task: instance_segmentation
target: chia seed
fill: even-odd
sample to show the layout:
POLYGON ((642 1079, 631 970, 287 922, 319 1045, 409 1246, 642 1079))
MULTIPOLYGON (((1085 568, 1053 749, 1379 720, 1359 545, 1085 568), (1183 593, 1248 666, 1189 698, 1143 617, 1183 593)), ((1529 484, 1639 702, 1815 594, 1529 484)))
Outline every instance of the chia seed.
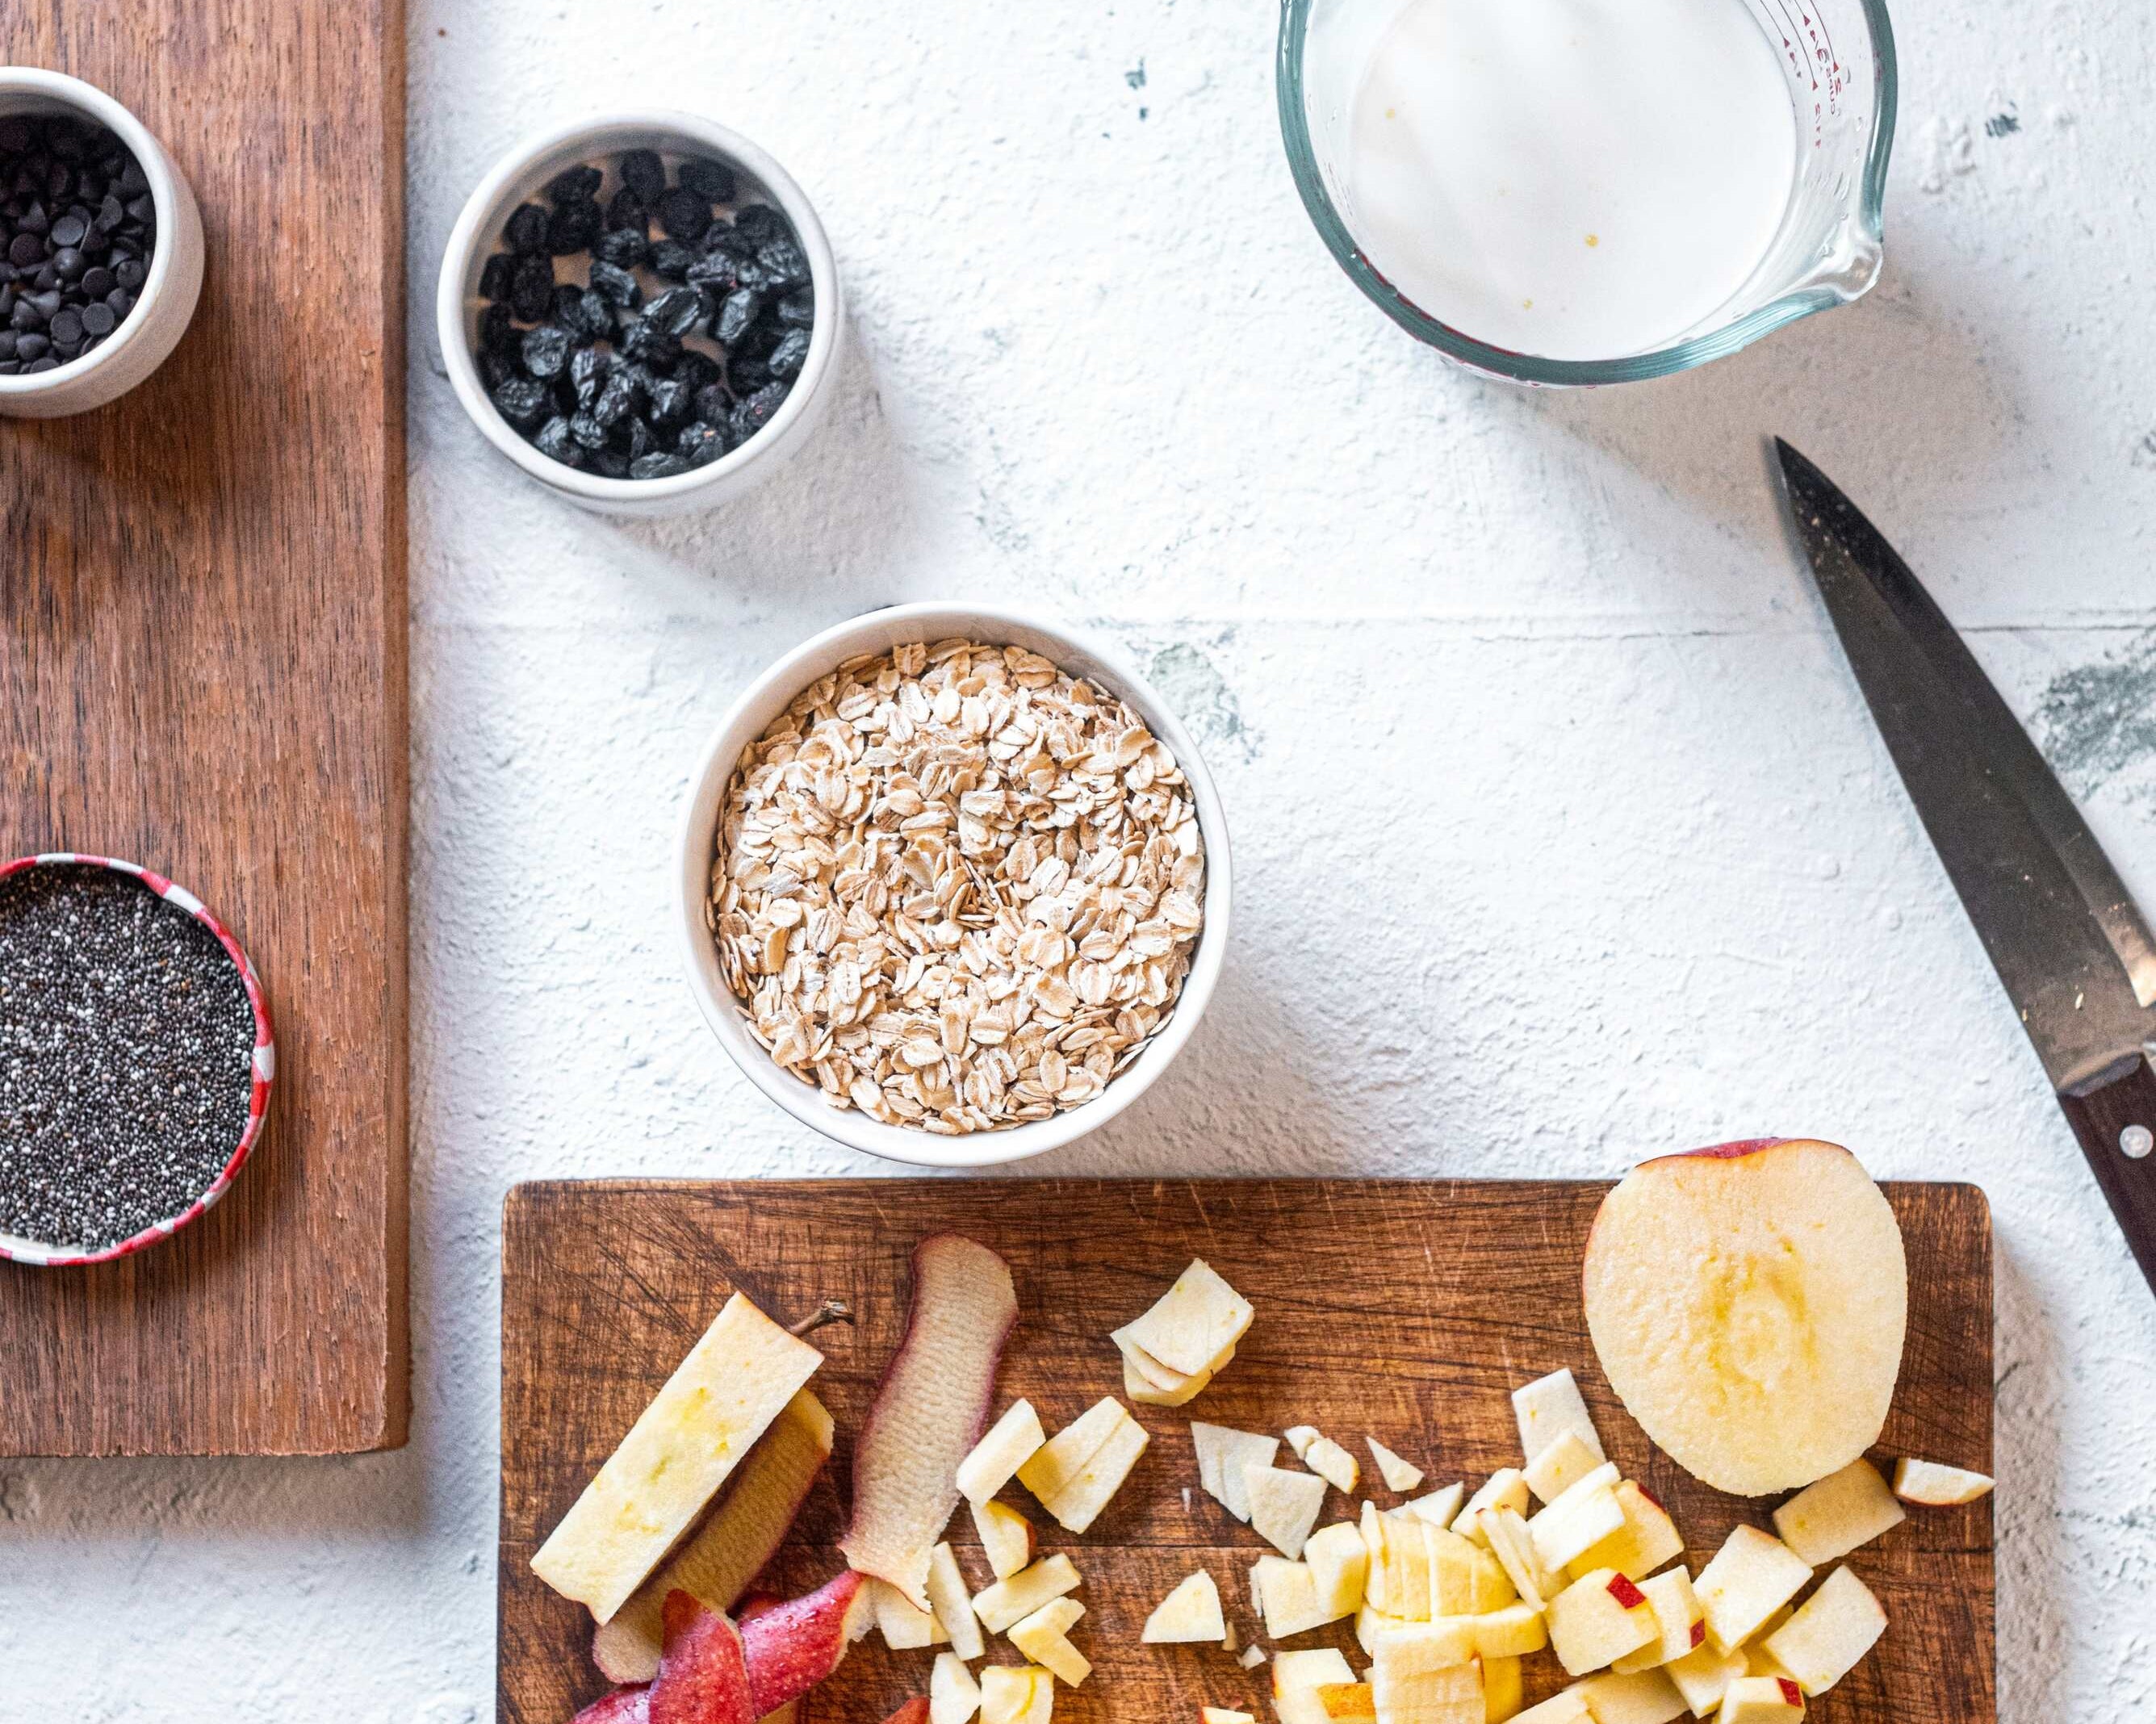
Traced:
POLYGON ((239 1147, 249 1121, 256 1024, 244 980, 232 957, 206 925, 130 876, 90 865, 59 865, 30 867, 0 883, 0 1232, 49 1245, 105 1249, 185 1210, 209 1188, 239 1147))

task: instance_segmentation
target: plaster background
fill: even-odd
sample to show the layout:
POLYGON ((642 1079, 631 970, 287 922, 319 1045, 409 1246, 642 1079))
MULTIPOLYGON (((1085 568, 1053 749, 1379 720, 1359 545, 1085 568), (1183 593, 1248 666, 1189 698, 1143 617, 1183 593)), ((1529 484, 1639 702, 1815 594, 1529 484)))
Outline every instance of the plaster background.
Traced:
POLYGON ((743 679, 813 629, 880 600, 980 594, 1099 623, 1172 690, 1222 785, 1238 846, 1237 937, 1222 992, 1179 1067, 1135 1111, 1055 1163, 1059 1172, 1613 1173, 1640 1154, 1769 1131, 1844 1140, 1881 1176, 1976 1178, 1998 1212, 2001 1717, 2132 1718, 2156 1707, 2156 1315, 1900 787, 1777 520, 1760 439, 1779 430, 1834 472, 1899 544, 2038 732, 2144 903, 2156 901, 2156 344, 2150 343, 2156 13, 2123 0, 2019 7, 1907 0, 1897 18, 1905 81, 1884 281, 1870 299, 1691 377, 1595 396, 1514 393, 1445 369, 1360 300, 1306 227, 1276 144, 1267 6, 1146 0, 1099 7, 412 0, 410 75, 415 1438, 405 1453, 332 1463, 30 1463, 0 1468, 0 1718, 464 1724, 491 1716, 498 1208, 508 1184, 535 1175, 870 1173, 757 1099, 697 1023, 668 943, 665 872, 676 798, 707 731, 743 679), (516 136, 566 112, 656 100, 707 110, 767 144, 819 200, 850 282, 855 346, 833 420, 798 466, 732 511, 655 527, 610 524, 552 503, 485 448, 459 413, 432 351, 432 273, 465 191, 516 136))

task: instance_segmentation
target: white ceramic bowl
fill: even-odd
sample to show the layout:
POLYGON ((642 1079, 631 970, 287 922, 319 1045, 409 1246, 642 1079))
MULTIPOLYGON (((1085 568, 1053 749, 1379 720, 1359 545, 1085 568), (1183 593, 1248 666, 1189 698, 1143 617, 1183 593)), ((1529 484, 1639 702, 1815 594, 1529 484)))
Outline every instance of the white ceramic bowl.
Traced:
POLYGON ((762 1092, 802 1122, 846 1146, 900 1162, 946 1167, 976 1167, 1023 1160, 1069 1144, 1117 1116, 1156 1081, 1186 1044, 1210 1000, 1224 962, 1229 931, 1232 874, 1229 838, 1222 804, 1192 736, 1155 690, 1110 649, 1070 626, 1014 611, 957 603, 921 602, 871 612, 824 631, 786 654, 744 690, 721 721, 692 779, 680 825, 675 859, 676 921, 691 993, 723 1048, 762 1092), (806 685, 854 656, 957 636, 998 645, 1017 644, 1049 658, 1072 675, 1088 677, 1132 707, 1172 752, 1188 779, 1206 851, 1205 920, 1174 1012, 1137 1060, 1093 1101, 1050 1117, 1005 1130, 947 1137, 879 1122, 855 1110, 831 1108, 817 1089, 781 1069, 749 1034, 740 1004, 725 983, 705 914, 721 807, 739 757, 806 685))
POLYGON ((803 446, 828 406, 842 339, 844 310, 835 263, 824 227, 801 187, 778 162, 752 141, 724 126, 685 112, 641 110, 580 121, 528 140, 505 156, 474 191, 457 220, 444 256, 437 295, 437 334, 451 385, 472 421, 494 446, 547 489, 597 512, 652 517, 706 508, 740 495, 767 478, 803 446), (708 464, 667 479, 610 479, 566 466, 543 455, 501 417, 488 398, 474 358, 480 312, 479 280, 510 214, 566 168, 583 162, 598 162, 639 147, 656 150, 671 167, 685 155, 709 156, 736 169, 747 201, 769 202, 790 222, 810 267, 816 309, 808 353, 792 389, 770 423, 733 451, 708 464))
POLYGON ((199 295, 204 264, 204 241, 199 212, 189 185, 159 142, 127 110, 95 87, 64 74, 33 68, 0 67, 0 115, 66 113, 100 122, 115 132, 132 152, 148 181, 157 217, 156 241, 145 283, 134 308, 111 336, 78 359, 36 375, 0 376, 0 416, 59 418, 102 406, 141 383, 171 354, 192 321, 199 295))

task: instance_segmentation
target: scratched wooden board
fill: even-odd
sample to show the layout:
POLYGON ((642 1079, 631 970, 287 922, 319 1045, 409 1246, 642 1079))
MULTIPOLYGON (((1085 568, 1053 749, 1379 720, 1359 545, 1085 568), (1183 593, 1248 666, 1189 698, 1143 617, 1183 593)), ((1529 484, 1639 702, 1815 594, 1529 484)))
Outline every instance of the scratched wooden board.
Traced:
MULTIPOLYGON (((1766 1525, 1764 1510, 1699 1485, 1658 1451, 1617 1405, 1594 1360, 1578 1290, 1580 1250, 1605 1186, 1558 1183, 1130 1182, 911 1179, 798 1183, 546 1183, 513 1190, 505 1220, 498 1716, 516 1724, 561 1724, 606 1686, 588 1661, 588 1619, 530 1575, 530 1556, 729 1294, 737 1288, 785 1321, 842 1296, 861 1314, 860 1327, 819 1331, 827 1362, 812 1385, 839 1420, 839 1447, 773 1568, 776 1591, 801 1592, 837 1573, 851 1440, 905 1321, 908 1251, 926 1234, 956 1229, 1002 1251, 1014 1270, 1022 1315, 1004 1357, 997 1406, 1026 1395, 1053 1429, 1122 1383, 1107 1331, 1143 1310, 1193 1255, 1203 1255, 1255 1304, 1258 1316, 1234 1364, 1188 1409, 1133 1408, 1154 1439, 1137 1471, 1086 1535, 1065 1535, 1015 1484, 1004 1494, 1036 1522, 1043 1550, 1068 1549, 1084 1575, 1086 1615, 1072 1635, 1096 1667, 1084 1687, 1057 1693, 1058 1721, 1190 1718, 1201 1701, 1270 1714, 1264 1679, 1216 1648, 1142 1646, 1144 1617, 1195 1566, 1212 1572, 1241 1634, 1250 1634, 1246 1570, 1267 1547, 1197 1489, 1188 1418, 1268 1431, 1312 1422, 1365 1460, 1364 1491, 1383 1506, 1397 1502, 1367 1465, 1366 1432, 1429 1470, 1429 1488, 1520 1463, 1508 1390, 1560 1365, 1575 1369, 1612 1457, 1672 1509, 1695 1571, 1740 1519, 1766 1525)), ((1925 1511, 1850 1560, 1883 1601, 1892 1624, 1881 1650, 1810 1711, 1821 1724, 1994 1724, 1993 1526, 1989 1501, 1925 1511)), ((1992 1289, 1989 1207, 1972 1186, 1890 1185, 1909 1247, 1912 1309, 1904 1373, 1880 1449, 1990 1470, 1992 1289)), ((871 1635, 814 1698, 813 1724, 874 1724, 927 1685, 930 1654, 891 1654, 871 1635)), ((963 1510, 950 1534, 976 1587, 990 1578, 963 1510)), ((1530 1660, 1530 1699, 1563 1686, 1553 1658, 1530 1660)), ((1291 1643, 1338 1645, 1362 1665, 1345 1623, 1291 1643)), ((1336 1491, 1327 1519, 1353 1511, 1336 1491)), ((1019 1661, 999 1639, 991 1659, 1019 1661)))
POLYGON ((83 77, 131 109, 166 145, 198 194, 209 254, 199 309, 179 348, 152 378, 116 403, 69 419, 0 421, 0 855, 61 849, 128 857, 198 893, 248 946, 269 990, 280 1064, 265 1136, 232 1193, 204 1220, 150 1252, 96 1269, 47 1271, 0 1263, 0 1454, 340 1453, 401 1444, 407 1405, 404 900, 406 798, 402 0, 10 0, 5 57, 83 77))

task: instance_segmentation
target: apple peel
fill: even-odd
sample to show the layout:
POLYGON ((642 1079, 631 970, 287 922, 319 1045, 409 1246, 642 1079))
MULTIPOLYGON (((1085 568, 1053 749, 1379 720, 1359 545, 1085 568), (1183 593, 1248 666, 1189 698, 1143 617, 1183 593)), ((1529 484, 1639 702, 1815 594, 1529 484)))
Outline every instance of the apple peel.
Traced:
POLYGON ((986 1425, 1002 1349, 1018 1316, 1009 1268, 998 1254, 957 1234, 942 1234, 922 1241, 912 1255, 913 1291, 906 1333, 888 1367, 859 1439, 854 1462, 854 1516, 839 1547, 853 1568, 889 1583, 919 1609, 929 1609, 926 1584, 932 1551, 960 1498, 957 1471, 978 1441, 986 1425))
POLYGON ((873 1605, 865 1577, 849 1569, 814 1592, 745 1617, 741 1626, 755 1716, 761 1718, 797 1699, 830 1675, 873 1622, 873 1605))

